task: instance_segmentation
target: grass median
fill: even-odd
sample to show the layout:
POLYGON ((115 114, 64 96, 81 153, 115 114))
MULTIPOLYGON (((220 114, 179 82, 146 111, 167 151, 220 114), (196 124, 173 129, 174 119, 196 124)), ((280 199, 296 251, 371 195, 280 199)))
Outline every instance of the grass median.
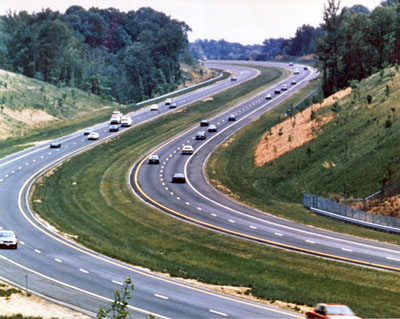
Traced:
POLYGON ((127 182, 130 167, 150 149, 206 117, 210 117, 249 95, 253 91, 279 79, 281 73, 274 69, 263 69, 260 77, 218 95, 211 101, 201 102, 133 129, 115 139, 71 159, 36 182, 31 201, 34 210, 59 229, 78 237, 77 241, 100 252, 127 262, 179 277, 196 279, 206 283, 248 287, 248 293, 261 298, 311 305, 321 301, 347 303, 361 315, 371 317, 394 316, 400 312, 399 297, 400 276, 396 274, 357 267, 345 264, 284 251, 217 233, 179 221, 147 205, 133 195, 127 182))

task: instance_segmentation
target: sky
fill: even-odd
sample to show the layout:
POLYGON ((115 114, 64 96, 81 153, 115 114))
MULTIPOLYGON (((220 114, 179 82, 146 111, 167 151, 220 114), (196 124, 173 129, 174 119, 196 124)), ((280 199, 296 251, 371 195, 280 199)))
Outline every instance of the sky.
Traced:
MULTIPOLYGON (((245 45, 252 44, 261 44, 266 38, 289 38, 294 36, 297 28, 304 24, 308 24, 317 27, 322 21, 324 4, 327 4, 327 0, 0 0, 0 16, 10 12, 18 12, 24 10, 30 12, 37 12, 47 8, 64 13, 67 8, 73 5, 79 5, 86 9, 93 7, 104 8, 114 7, 124 12, 132 10, 136 11, 142 7, 150 7, 157 11, 161 11, 172 18, 186 23, 192 30, 188 35, 191 42, 197 39, 209 39, 218 40, 223 39, 229 42, 238 42, 245 45)), ((355 4, 362 4, 371 10, 380 4, 381 0, 341 0, 341 7, 349 7, 355 4)))

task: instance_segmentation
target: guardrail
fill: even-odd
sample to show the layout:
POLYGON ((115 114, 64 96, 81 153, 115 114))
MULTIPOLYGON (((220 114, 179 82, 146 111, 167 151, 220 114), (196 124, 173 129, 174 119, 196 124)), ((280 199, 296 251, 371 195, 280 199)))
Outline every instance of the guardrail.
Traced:
POLYGON ((303 205, 315 213, 361 226, 383 231, 400 234, 400 219, 392 217, 377 215, 358 210, 325 198, 322 198, 315 195, 303 193, 303 205))

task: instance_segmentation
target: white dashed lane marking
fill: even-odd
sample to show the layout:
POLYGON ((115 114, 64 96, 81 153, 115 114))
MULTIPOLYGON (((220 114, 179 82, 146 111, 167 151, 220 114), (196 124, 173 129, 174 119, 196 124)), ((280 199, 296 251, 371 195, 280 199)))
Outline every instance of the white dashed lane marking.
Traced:
POLYGON ((166 300, 169 300, 169 297, 157 294, 154 294, 155 297, 166 300))
POLYGON ((123 286, 123 283, 118 281, 112 280, 112 283, 122 286, 123 286))
POLYGON ((273 233, 277 236, 283 236, 283 234, 279 233, 275 233, 277 232, 273 233))
POLYGON ((308 243, 315 244, 315 242, 310 240, 304 240, 308 243))
POLYGON ((41 254, 41 251, 37 249, 34 250, 34 251, 39 254, 41 254))
POLYGON ((83 273, 87 274, 90 272, 86 270, 81 268, 78 270, 83 273))
POLYGON ((249 228, 253 229, 257 229, 257 227, 250 225, 249 228))
POLYGON ((353 250, 346 248, 341 248, 341 250, 349 252, 353 252, 353 250))
POLYGON ((386 259, 394 261, 400 261, 400 259, 391 257, 386 257, 386 259))
POLYGON ((211 313, 226 317, 229 316, 227 314, 217 311, 210 309, 209 312, 211 312, 211 313))
POLYGON ((54 260, 59 263, 63 263, 61 262, 63 261, 57 258, 54 259, 54 260))

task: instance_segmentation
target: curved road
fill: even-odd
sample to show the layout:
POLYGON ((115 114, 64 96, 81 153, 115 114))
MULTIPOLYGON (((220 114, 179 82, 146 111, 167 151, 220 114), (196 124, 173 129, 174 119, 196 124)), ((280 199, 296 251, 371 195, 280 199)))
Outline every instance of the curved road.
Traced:
MULTIPOLYGON (((27 196, 34 180, 44 172, 70 157, 123 132, 115 133, 108 133, 108 123, 100 123, 93 128, 100 134, 100 141, 88 141, 81 131, 60 138, 63 147, 56 149, 50 149, 48 144, 39 145, 0 159, 0 229, 13 229, 21 241, 18 250, 0 250, 0 278, 14 284, 56 301, 92 314, 100 307, 106 307, 113 298, 113 292, 122 285, 124 279, 129 276, 136 286, 129 308, 136 318, 148 318, 149 313, 155 314, 160 318, 218 318, 222 317, 243 318, 301 318, 302 316, 275 308, 221 294, 189 285, 178 279, 171 279, 121 262, 104 256, 83 247, 53 231, 52 228, 32 214, 28 206, 27 196)), ((175 98, 178 108, 226 89, 256 76, 258 71, 250 68, 238 66, 222 66, 236 74, 237 81, 224 80, 212 85, 175 98)), ((134 126, 171 111, 161 102, 159 112, 151 112, 148 107, 131 114, 134 126)))
POLYGON ((208 127, 195 127, 182 134, 173 140, 162 145, 153 152, 160 156, 161 161, 160 165, 148 165, 145 158, 134 168, 131 181, 136 193, 148 202, 168 213, 204 227, 251 240, 292 250, 366 266, 395 271, 400 271, 400 247, 396 245, 386 244, 298 224, 263 213, 227 198, 210 186, 204 175, 204 165, 210 153, 219 145, 235 132, 278 104, 289 95, 307 83, 314 75, 312 69, 307 70, 294 66, 300 70, 300 74, 295 74, 268 90, 246 101, 235 106, 230 110, 221 114, 210 120, 210 124, 216 124, 218 131, 207 133, 206 140, 198 140, 194 138, 197 131, 202 131, 208 127), (186 184, 171 183, 172 175, 179 172, 184 173, 187 179, 186 184), (190 156, 181 154, 182 145, 191 144, 195 150, 194 154, 190 156), (285 83, 289 89, 279 94, 273 94, 274 87, 279 87, 285 83), (232 113, 237 116, 237 121, 228 121, 227 116, 232 113), (266 93, 272 93, 272 99, 266 101, 264 97, 266 93), (291 85, 291 78, 296 79, 297 85, 291 85))

